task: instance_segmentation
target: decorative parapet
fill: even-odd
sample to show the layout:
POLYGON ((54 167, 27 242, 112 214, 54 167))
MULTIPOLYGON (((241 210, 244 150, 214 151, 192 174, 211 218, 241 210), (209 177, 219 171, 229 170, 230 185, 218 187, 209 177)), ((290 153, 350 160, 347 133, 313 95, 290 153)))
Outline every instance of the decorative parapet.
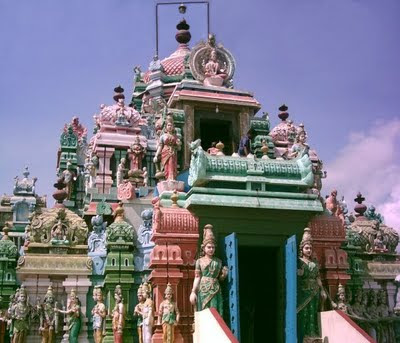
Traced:
POLYGON ((85 244, 88 232, 88 228, 85 221, 75 213, 70 210, 63 208, 54 208, 45 210, 41 213, 36 212, 33 216, 26 230, 29 235, 29 242, 34 243, 41 243, 46 246, 59 245, 63 245, 72 246, 85 244))
POLYGON ((313 185, 314 179, 312 168, 312 163, 308 155, 292 160, 275 160, 251 158, 241 158, 225 156, 212 156, 205 152, 200 145, 201 141, 199 140, 191 143, 192 156, 189 173, 189 185, 196 186, 212 181, 253 182, 266 183, 274 185, 288 185, 306 188, 310 188, 313 185))
POLYGON ((312 236, 314 240, 322 239, 325 241, 338 241, 343 242, 345 239, 345 230, 340 219, 334 216, 329 216, 325 215, 323 216, 319 216, 312 219, 309 225, 312 231, 312 236))
POLYGON ((198 218, 188 211, 183 209, 178 211, 174 208, 161 208, 160 224, 157 229, 157 233, 175 233, 198 234, 198 218))
POLYGON ((367 271, 370 277, 374 279, 389 279, 393 280, 397 277, 396 276, 400 274, 400 261, 395 261, 397 262, 367 262, 367 271))

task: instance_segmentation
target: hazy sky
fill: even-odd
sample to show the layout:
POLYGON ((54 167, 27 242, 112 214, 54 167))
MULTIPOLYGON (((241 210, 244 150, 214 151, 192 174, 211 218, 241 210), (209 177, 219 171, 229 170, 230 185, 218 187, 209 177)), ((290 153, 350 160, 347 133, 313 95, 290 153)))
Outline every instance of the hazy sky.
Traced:
MULTIPOLYGON (((265 1, 211 0, 211 30, 236 59, 237 69, 234 79, 236 88, 252 91, 263 106, 262 111, 268 111, 273 125, 278 122, 277 107, 283 103, 288 104, 291 117, 296 123, 303 122, 308 132, 309 144, 317 150, 328 171, 327 191, 335 185, 353 208, 353 195, 359 190, 367 194, 367 203, 373 202, 389 213, 400 213, 400 151, 400 117, 397 110, 400 97, 399 39, 400 25, 400 0, 287 0, 265 1)), ((56 153, 62 128, 74 115, 78 115, 91 133, 93 126, 92 117, 102 103, 112 104, 113 87, 121 83, 128 94, 132 91, 133 67, 140 64, 145 71, 155 51, 155 1, 141 0, 18 0, 0 0, 0 116, 1 120, 0 171, 0 193, 12 193, 13 176, 20 174, 25 164, 29 166, 32 175, 38 177, 37 189, 40 194, 49 194, 49 206, 53 203, 51 196, 55 175, 56 153)), ((160 57, 164 58, 176 49, 175 26, 181 17, 174 5, 160 8, 160 57)), ((191 26, 192 37, 191 46, 207 36, 205 6, 189 5, 185 17, 191 26)))

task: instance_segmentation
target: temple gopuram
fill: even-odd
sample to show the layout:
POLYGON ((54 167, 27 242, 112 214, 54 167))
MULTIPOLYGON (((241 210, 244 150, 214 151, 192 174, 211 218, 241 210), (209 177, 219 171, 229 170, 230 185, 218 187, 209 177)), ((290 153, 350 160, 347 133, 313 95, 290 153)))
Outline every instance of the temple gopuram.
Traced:
MULTIPOLYGON (((110 85, 110 97, 100 104, 91 128, 84 127, 77 116, 68 123, 60 123, 60 142, 55 160, 53 201, 36 194, 36 178, 30 178, 28 167, 15 179, 12 194, 0 196, 0 343, 108 342, 167 343, 281 342, 294 343, 322 342, 383 343, 400 342, 400 260, 397 250, 399 235, 395 228, 388 227, 373 205, 356 189, 354 202, 338 198, 336 189, 328 195, 321 194, 323 179, 328 176, 314 147, 309 146, 306 124, 292 122, 286 103, 275 112, 280 123, 274 127, 253 94, 236 88, 232 79, 238 66, 232 53, 210 32, 207 41, 191 43, 190 25, 183 18, 176 26, 177 48, 167 57, 154 56, 146 70, 135 66, 134 88, 127 90, 120 85, 110 85)), ((187 6, 179 5, 179 12, 184 14, 187 6)))

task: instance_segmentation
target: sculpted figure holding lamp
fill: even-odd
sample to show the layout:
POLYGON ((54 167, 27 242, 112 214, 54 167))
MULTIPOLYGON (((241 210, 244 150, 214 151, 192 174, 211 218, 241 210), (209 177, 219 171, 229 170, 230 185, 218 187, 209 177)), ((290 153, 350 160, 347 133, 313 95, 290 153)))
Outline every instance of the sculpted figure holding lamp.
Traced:
POLYGON ((221 316, 223 315, 223 303, 220 282, 226 278, 228 274, 228 270, 226 266, 222 266, 222 261, 218 258, 214 256, 216 244, 212 225, 206 224, 203 230, 203 241, 201 246, 202 254, 203 256, 196 261, 195 270, 195 277, 191 294, 190 295, 190 302, 194 305, 196 305, 196 310, 199 311, 212 307, 217 309, 221 316))
POLYGON ((78 343, 78 337, 81 329, 82 321, 80 305, 80 301, 76 295, 75 289, 72 289, 70 293, 69 297, 67 301, 67 309, 65 310, 55 309, 56 311, 67 315, 68 318, 67 323, 68 325, 69 343, 78 343))

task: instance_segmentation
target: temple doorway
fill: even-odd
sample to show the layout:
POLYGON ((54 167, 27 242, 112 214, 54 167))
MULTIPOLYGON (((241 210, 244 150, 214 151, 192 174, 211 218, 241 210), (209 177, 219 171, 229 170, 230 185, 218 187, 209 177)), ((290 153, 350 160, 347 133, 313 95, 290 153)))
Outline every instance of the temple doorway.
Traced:
POLYGON ((280 336, 277 331, 282 329, 280 320, 283 311, 279 308, 280 304, 279 298, 283 296, 279 284, 278 268, 279 264, 279 249, 271 247, 243 246, 239 244, 238 253, 239 275, 239 285, 240 295, 239 299, 240 317, 240 343, 269 342, 278 342, 280 336))
POLYGON ((232 154, 234 149, 233 145, 232 132, 232 125, 231 121, 210 119, 200 119, 200 135, 202 146, 205 151, 210 148, 213 142, 218 143, 220 140, 224 145, 224 154, 228 155, 232 154))

